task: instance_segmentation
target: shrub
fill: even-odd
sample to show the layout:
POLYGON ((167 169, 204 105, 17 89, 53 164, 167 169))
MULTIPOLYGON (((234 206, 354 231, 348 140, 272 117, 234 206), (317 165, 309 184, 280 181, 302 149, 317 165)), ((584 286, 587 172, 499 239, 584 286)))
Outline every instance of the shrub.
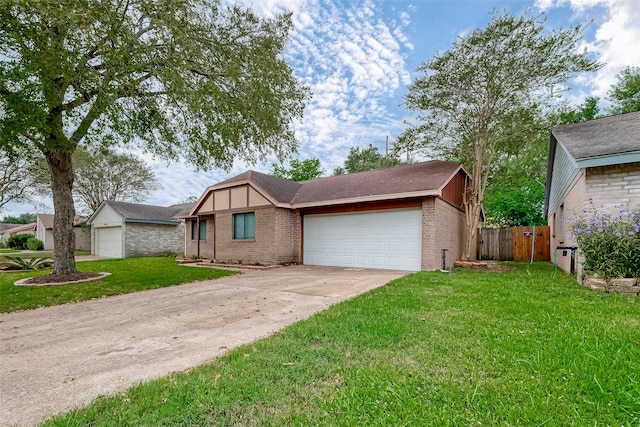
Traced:
POLYGON ((573 235, 578 243, 578 248, 585 258, 583 265, 585 272, 597 274, 605 278, 616 277, 640 277, 640 212, 628 211, 623 204, 615 206, 620 210, 614 215, 593 208, 593 201, 591 208, 583 210, 581 214, 573 216, 569 221, 573 235))
POLYGON ((29 234, 17 234, 10 237, 7 241, 7 246, 10 248, 20 250, 27 250, 27 241, 31 238, 33 238, 33 236, 29 234))
POLYGON ((39 270, 51 268, 53 267, 53 260, 47 257, 37 258, 33 258, 27 259, 19 257, 13 257, 7 256, 5 260, 0 262, 0 269, 13 270, 39 270))
POLYGON ((33 250, 37 251, 42 250, 44 249, 44 245, 42 241, 34 237, 32 237, 27 240, 26 245, 29 250, 33 250))

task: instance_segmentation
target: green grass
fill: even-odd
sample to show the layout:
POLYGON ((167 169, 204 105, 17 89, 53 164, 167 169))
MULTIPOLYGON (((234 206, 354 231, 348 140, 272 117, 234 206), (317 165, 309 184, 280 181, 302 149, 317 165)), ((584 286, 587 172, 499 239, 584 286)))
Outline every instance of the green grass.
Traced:
POLYGON ((413 274, 295 324, 270 337, 239 348, 206 365, 131 388, 128 392, 113 397, 100 397, 88 407, 51 420, 46 426, 135 426, 139 425, 226 426, 469 426, 490 425, 513 426, 640 426, 640 302, 638 298, 596 293, 580 287, 573 279, 563 274, 553 280, 553 269, 549 264, 519 265, 517 271, 498 273, 456 270, 452 273, 428 272, 413 274))
POLYGON ((50 274, 51 270, 36 272, 8 272, 0 273, 0 312, 8 312, 62 304, 87 300, 101 297, 169 286, 201 280, 213 279, 235 273, 227 271, 208 268, 198 268, 179 266, 172 257, 150 257, 145 258, 110 259, 106 260, 89 261, 77 263, 78 271, 109 272, 113 274, 99 281, 58 286, 26 287, 12 285, 15 281, 25 278, 45 274, 50 274))
POLYGON ((0 249, 0 254, 9 253, 13 253, 18 252, 18 250, 12 249, 0 249))

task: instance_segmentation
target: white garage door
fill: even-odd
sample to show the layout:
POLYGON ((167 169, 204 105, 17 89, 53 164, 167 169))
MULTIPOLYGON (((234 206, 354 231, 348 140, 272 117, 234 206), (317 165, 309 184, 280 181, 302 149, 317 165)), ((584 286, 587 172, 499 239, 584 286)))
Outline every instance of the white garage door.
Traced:
POLYGON ((421 232, 422 214, 420 209, 405 210, 371 211, 358 213, 331 215, 314 215, 304 216, 304 264, 370 268, 393 269, 416 271, 421 270, 421 232))
POLYGON ((98 256, 118 258, 122 257, 122 241, 121 237, 122 233, 120 225, 116 227, 110 227, 96 228, 96 251, 98 256))

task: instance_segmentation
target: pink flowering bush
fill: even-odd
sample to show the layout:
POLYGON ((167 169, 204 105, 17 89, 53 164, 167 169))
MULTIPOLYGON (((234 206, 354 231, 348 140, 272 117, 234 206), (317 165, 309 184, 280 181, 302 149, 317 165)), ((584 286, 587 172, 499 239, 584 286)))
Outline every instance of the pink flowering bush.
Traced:
POLYGON ((592 208, 583 210, 580 214, 572 216, 568 221, 572 231, 572 235, 576 240, 580 251, 584 256, 585 260, 583 266, 585 273, 597 274, 605 278, 618 277, 640 277, 640 212, 627 210, 623 203, 615 206, 620 210, 615 214, 610 214, 594 209, 591 201, 592 208))

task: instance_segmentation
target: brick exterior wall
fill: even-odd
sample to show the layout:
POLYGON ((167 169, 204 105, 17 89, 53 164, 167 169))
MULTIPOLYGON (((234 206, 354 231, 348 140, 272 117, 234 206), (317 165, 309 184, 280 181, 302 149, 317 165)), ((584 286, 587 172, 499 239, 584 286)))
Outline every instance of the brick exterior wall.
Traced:
POLYGON ((301 256, 301 214, 296 210, 276 208, 275 213, 275 233, 276 237, 274 247, 274 255, 277 263, 283 264, 290 263, 299 263, 301 256))
POLYGON ((589 168, 586 171, 586 177, 585 190, 587 197, 592 198, 594 202, 597 206, 604 205, 604 209, 612 213, 617 213, 614 206, 623 203, 630 206, 631 210, 640 208, 640 162, 635 162, 626 164, 589 168))
POLYGON ((461 257, 464 248, 465 226, 465 216, 464 212, 441 199, 437 198, 435 202, 436 242, 435 246, 436 268, 438 269, 442 267, 442 249, 447 249, 446 256, 446 268, 451 268, 454 262, 461 257))
POLYGON ((216 260, 226 262, 241 262, 247 264, 274 264, 295 263, 299 262, 300 254, 300 216, 298 212, 280 208, 270 207, 234 212, 225 212, 216 214, 216 223, 215 230, 217 234, 216 247, 216 260), (233 240, 233 213, 242 213, 244 212, 255 212, 255 231, 256 235, 254 240, 233 240))
POLYGON ((75 235, 75 250, 92 250, 91 239, 91 229, 86 228, 82 227, 73 227, 73 231, 75 235))
POLYGON ((123 231, 125 243, 123 257, 146 256, 162 256, 169 252, 176 253, 183 253, 184 247, 184 224, 176 225, 155 224, 141 223, 127 223, 123 225, 123 231))
POLYGON ((421 266, 422 270, 434 270, 442 268, 442 249, 447 249, 446 258, 446 267, 450 268, 456 260, 461 257, 464 241, 464 233, 465 217, 463 212, 439 198, 428 198, 423 200, 422 207, 422 259, 421 266))
MULTIPOLYGON (((551 227, 551 254, 553 260, 555 252, 556 261, 559 267, 566 272, 570 272, 570 252, 563 256, 562 251, 554 251, 558 245, 565 246, 577 245, 576 241, 568 237, 571 231, 569 224, 561 222, 563 217, 566 222, 573 215, 591 207, 590 199, 599 211, 614 214, 620 211, 614 206, 623 203, 631 209, 640 209, 640 162, 607 166, 582 169, 565 193, 563 198, 564 208, 559 208, 549 214, 548 220, 551 227)), ((578 250, 576 268, 578 281, 582 282, 582 259, 578 250)))

